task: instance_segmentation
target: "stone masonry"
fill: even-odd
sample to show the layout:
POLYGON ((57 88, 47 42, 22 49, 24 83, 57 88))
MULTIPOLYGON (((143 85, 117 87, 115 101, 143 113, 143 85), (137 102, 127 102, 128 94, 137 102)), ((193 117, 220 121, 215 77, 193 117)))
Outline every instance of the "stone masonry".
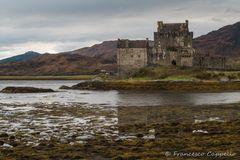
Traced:
POLYGON ((130 76, 141 68, 142 68, 148 65, 148 56, 149 50, 148 52, 149 45, 149 41, 147 40, 136 41, 122 40, 118 40, 117 60, 118 66, 118 72, 121 77, 125 77, 130 76))

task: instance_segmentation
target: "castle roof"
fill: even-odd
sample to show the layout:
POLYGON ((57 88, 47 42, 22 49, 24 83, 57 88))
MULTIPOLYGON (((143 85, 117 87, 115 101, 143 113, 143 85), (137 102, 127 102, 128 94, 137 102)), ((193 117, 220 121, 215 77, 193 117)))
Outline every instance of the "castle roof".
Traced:
POLYGON ((158 32, 164 33, 185 32, 189 32, 188 25, 188 21, 185 22, 187 23, 164 23, 161 21, 159 21, 158 24, 158 32))
POLYGON ((178 31, 187 31, 188 29, 185 24, 179 23, 175 23, 173 24, 163 24, 162 32, 163 31, 167 31, 171 32, 178 31))
POLYGON ((118 48, 145 48, 149 47, 149 42, 151 41, 145 40, 118 40, 118 48))

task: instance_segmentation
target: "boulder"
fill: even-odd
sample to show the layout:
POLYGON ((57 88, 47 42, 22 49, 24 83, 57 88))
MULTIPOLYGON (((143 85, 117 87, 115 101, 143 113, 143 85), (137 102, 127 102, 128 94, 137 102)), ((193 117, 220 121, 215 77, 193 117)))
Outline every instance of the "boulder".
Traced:
POLYGON ((2 88, 1 93, 42 93, 51 92, 55 92, 54 90, 50 89, 37 88, 31 87, 7 87, 3 89, 2 88))
POLYGON ((58 89, 63 89, 68 90, 66 89, 71 89, 71 87, 63 85, 64 86, 62 86, 58 89))

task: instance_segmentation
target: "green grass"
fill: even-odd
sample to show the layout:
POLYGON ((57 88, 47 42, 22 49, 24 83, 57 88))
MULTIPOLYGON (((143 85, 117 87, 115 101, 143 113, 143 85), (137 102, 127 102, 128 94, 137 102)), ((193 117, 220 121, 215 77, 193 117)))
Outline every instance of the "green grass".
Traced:
POLYGON ((79 75, 77 76, 0 76, 0 80, 88 80, 93 79, 97 76, 91 75, 79 75))
POLYGON ((238 71, 230 72, 232 71, 217 71, 202 69, 187 68, 170 66, 159 66, 157 67, 147 67, 142 69, 132 77, 131 78, 131 79, 138 80, 167 80, 165 81, 172 80, 219 80, 223 78, 231 80, 239 80, 240 78, 240 72, 238 71))

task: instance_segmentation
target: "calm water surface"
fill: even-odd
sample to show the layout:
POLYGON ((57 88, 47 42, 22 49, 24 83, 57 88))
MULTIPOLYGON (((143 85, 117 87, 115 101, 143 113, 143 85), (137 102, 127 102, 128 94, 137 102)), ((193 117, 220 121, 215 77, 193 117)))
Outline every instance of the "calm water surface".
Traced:
POLYGON ((4 94, 0 93, 0 103, 16 103, 20 104, 29 103, 80 103, 97 104, 113 106, 137 106, 160 105, 191 105, 212 104, 216 104, 235 103, 240 102, 240 91, 236 92, 207 93, 179 93, 148 91, 89 91, 67 90, 59 90, 59 87, 63 85, 72 86, 82 81, 57 81, 53 80, 49 81, 17 81, 10 80, 6 81, 0 81, 0 89, 9 86, 29 86, 45 88, 50 88, 60 92, 52 93, 30 94, 4 94))

